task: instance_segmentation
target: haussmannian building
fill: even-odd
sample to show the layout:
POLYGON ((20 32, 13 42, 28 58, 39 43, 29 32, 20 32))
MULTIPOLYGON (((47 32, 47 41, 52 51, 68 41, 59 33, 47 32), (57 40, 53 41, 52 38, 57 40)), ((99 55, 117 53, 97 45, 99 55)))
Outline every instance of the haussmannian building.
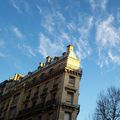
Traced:
POLYGON ((78 58, 76 56, 74 52, 74 47, 73 45, 69 45, 68 47, 67 45, 67 52, 64 52, 60 57, 56 57, 52 58, 50 56, 46 57, 46 61, 44 63, 40 63, 38 67, 35 71, 31 72, 28 72, 28 74, 24 76, 20 74, 15 74, 15 76, 10 78, 9 80, 5 80, 4 82, 0 83, 0 120, 77 120, 77 116, 80 111, 80 106, 78 105, 79 87, 79 83, 82 75, 82 71, 80 67, 80 62, 78 58))

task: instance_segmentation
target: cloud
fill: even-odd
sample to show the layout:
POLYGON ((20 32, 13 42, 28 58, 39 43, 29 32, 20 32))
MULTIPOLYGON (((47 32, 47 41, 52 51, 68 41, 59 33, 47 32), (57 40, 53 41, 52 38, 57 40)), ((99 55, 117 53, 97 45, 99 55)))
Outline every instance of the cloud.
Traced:
POLYGON ((120 54, 118 55, 113 54, 110 50, 108 53, 108 55, 111 61, 112 62, 120 65, 120 54))
POLYGON ((18 27, 14 26, 12 26, 12 30, 16 36, 17 38, 22 39, 24 36, 21 31, 20 31, 18 27))
POLYGON ((10 0, 10 2, 14 9, 15 8, 16 9, 18 13, 22 13, 27 12, 28 13, 30 9, 30 7, 28 3, 24 0, 10 0))
POLYGON ((90 4, 92 8, 93 12, 94 11, 97 9, 100 10, 104 10, 102 11, 106 10, 106 7, 108 0, 90 0, 90 4))
POLYGON ((105 65, 109 65, 111 63, 119 64, 120 48, 119 49, 120 43, 120 27, 116 27, 115 24, 115 20, 114 16, 110 15, 106 18, 108 19, 102 20, 99 22, 98 23, 96 27, 97 27, 96 30, 96 43, 97 43, 99 56, 98 65, 100 65, 100 67, 103 67, 105 65))
POLYGON ((58 51, 63 51, 64 47, 64 44, 63 43, 59 41, 60 42, 54 41, 56 42, 51 41, 49 37, 48 37, 42 33, 40 33, 39 36, 39 43, 38 52, 44 57, 48 56, 49 55, 53 57, 54 56, 60 52, 58 51))
POLYGON ((90 31, 91 31, 93 24, 93 17, 91 16, 86 18, 86 22, 85 23, 87 24, 84 24, 80 27, 78 29, 79 35, 80 35, 78 39, 79 40, 75 40, 76 42, 76 44, 77 48, 76 53, 79 58, 80 59, 84 59, 91 54, 91 50, 92 51, 89 45, 88 39, 90 31))
POLYGON ((42 21, 41 26, 47 30, 47 31, 51 33, 52 32, 54 31, 54 24, 55 26, 54 21, 52 17, 53 16, 46 16, 44 20, 42 21))
POLYGON ((43 11, 43 18, 41 24, 41 25, 44 29, 50 33, 54 32, 58 27, 58 29, 62 27, 60 26, 63 26, 65 21, 65 17, 63 15, 60 11, 57 11, 53 10, 52 12, 48 11, 44 13, 43 11), (45 14, 47 15, 44 15, 45 14))
POLYGON ((71 22, 67 24, 67 26, 68 30, 73 31, 75 31, 77 28, 76 24, 73 22, 71 22))
POLYGON ((19 45, 18 48, 26 55, 30 57, 32 56, 35 57, 36 55, 34 51, 29 45, 23 44, 21 45, 19 45))
POLYGON ((38 5, 36 5, 37 8, 40 15, 42 12, 42 8, 38 5))
POLYGON ((70 38, 68 34, 64 32, 61 34, 61 39, 64 39, 62 40, 66 39, 65 40, 70 41, 70 38))
POLYGON ((99 45, 100 43, 100 46, 105 47, 113 47, 120 43, 120 30, 116 28, 113 26, 114 18, 113 16, 109 16, 107 19, 100 22, 97 27, 97 30, 96 33, 97 31, 96 38, 97 41, 99 45))

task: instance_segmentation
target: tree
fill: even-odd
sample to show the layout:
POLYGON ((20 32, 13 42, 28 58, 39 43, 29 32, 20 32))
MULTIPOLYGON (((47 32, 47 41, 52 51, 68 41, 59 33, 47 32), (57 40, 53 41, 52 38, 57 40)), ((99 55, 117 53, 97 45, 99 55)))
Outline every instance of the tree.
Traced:
POLYGON ((93 116, 93 120, 120 120, 120 89, 113 87, 109 87, 111 88, 108 88, 106 93, 101 93, 97 101, 97 106, 95 112, 93 116))

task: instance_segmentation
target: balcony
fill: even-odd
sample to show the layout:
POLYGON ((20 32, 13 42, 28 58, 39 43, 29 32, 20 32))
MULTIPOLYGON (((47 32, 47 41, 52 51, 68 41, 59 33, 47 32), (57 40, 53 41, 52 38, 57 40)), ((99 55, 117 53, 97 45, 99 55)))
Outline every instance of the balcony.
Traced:
POLYGON ((17 119, 21 119, 21 118, 26 116, 26 117, 30 115, 31 115, 35 114, 33 115, 40 113, 47 112, 51 110, 56 108, 57 107, 57 103, 55 99, 50 99, 52 100, 48 100, 45 104, 45 105, 41 103, 33 106, 29 108, 26 108, 19 112, 19 113, 17 117, 17 119))
POLYGON ((44 108, 44 105, 43 104, 39 104, 34 106, 33 106, 29 108, 26 108, 19 112, 18 117, 17 115, 17 119, 20 119, 25 116, 27 117, 27 116, 31 115, 42 112, 44 108))
POLYGON ((62 107, 70 110, 70 109, 73 110, 77 110, 79 114, 80 109, 80 105, 77 105, 65 103, 61 103, 61 105, 62 107))

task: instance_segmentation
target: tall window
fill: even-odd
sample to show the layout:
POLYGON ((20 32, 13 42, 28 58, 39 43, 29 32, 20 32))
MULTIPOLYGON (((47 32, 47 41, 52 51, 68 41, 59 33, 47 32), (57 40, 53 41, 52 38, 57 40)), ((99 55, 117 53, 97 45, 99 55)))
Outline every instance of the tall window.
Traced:
POLYGON ((69 76, 69 84, 72 86, 76 85, 75 84, 75 77, 71 76, 69 76))
POLYGON ((64 116, 64 120, 71 120, 71 113, 67 112, 65 112, 64 116))
POLYGON ((70 104, 73 104, 73 93, 69 92, 67 94, 67 98, 66 102, 70 104))
POLYGON ((27 97, 26 95, 26 99, 29 99, 31 94, 31 88, 28 92, 27 97))
POLYGON ((42 116, 41 115, 37 117, 39 118, 37 119, 42 120, 42 116))
POLYGON ((12 103, 15 104, 18 102, 20 94, 18 94, 14 96, 12 103))
POLYGON ((10 110, 10 116, 8 117, 13 118, 16 116, 16 107, 12 108, 10 110))
POLYGON ((49 116, 48 120, 53 120, 53 113, 50 113, 49 116))

